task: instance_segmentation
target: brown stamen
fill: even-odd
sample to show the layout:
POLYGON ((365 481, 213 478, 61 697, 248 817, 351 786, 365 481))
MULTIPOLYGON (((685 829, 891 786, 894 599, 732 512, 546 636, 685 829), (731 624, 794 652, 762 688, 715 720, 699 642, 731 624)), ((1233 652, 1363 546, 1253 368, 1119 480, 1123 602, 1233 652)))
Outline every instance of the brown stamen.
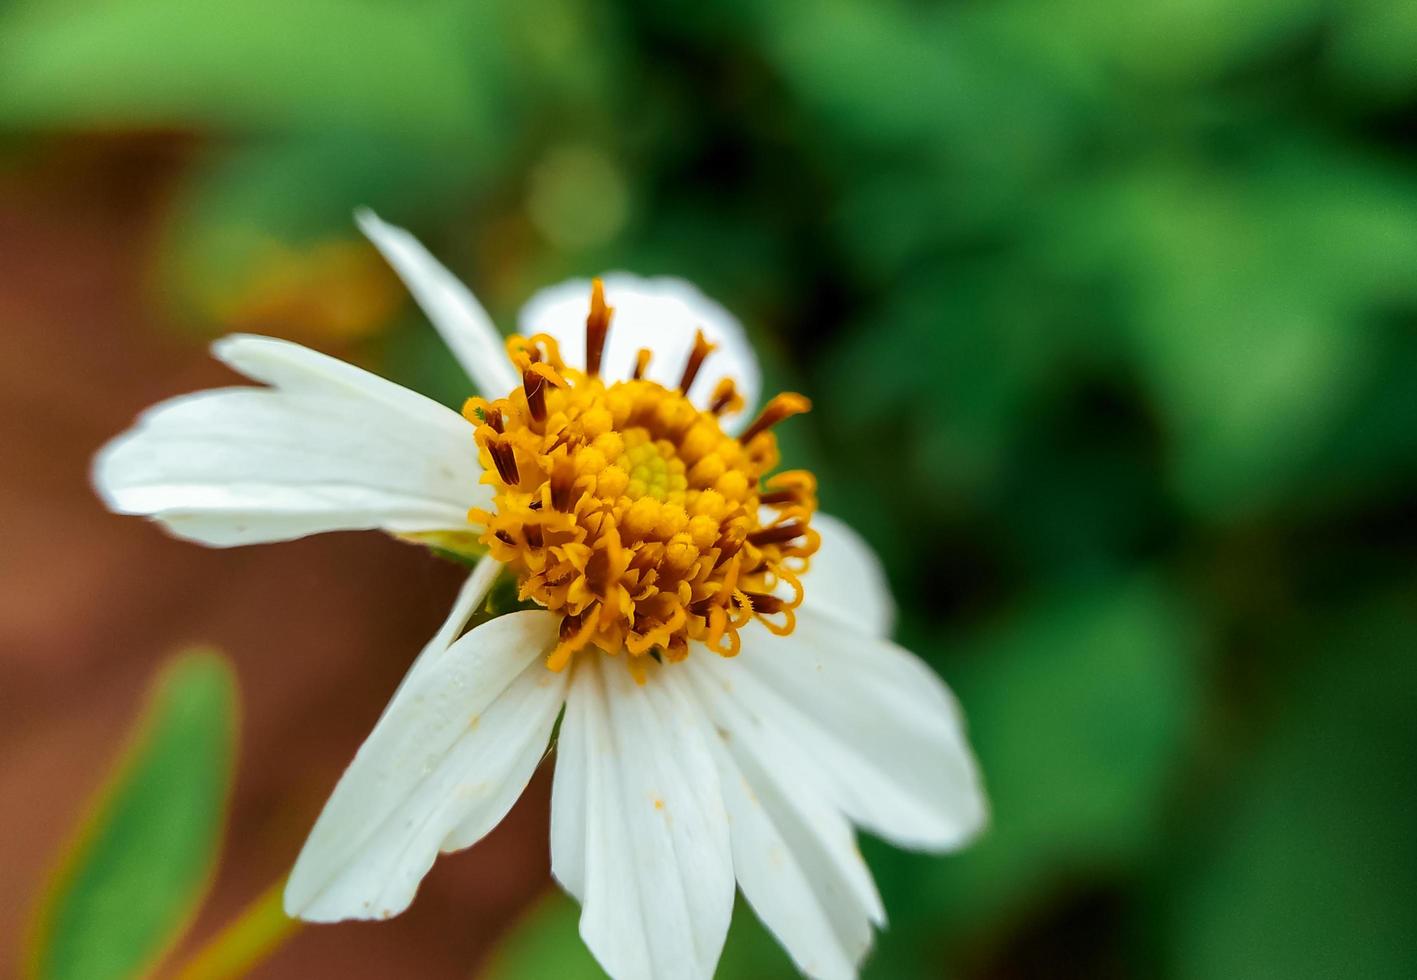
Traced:
POLYGON ((539 549, 543 547, 544 541, 541 525, 537 524, 529 524, 525 526, 524 535, 527 545, 534 549, 539 549))
POLYGON ((496 432, 500 434, 504 432, 504 422, 502 414, 499 409, 492 408, 484 410, 484 418, 486 423, 496 432))
POLYGON ((715 596, 711 596, 697 600, 689 604, 688 611, 693 615, 700 617, 706 617, 714 606, 718 604, 715 596))
POLYGON ((671 636, 668 644, 665 650, 665 656, 672 662, 681 662, 687 658, 689 652, 686 639, 678 634, 671 636))
POLYGON ((529 411, 533 419, 538 422, 544 422, 547 416, 545 396, 546 379, 538 373, 529 369, 523 372, 523 384, 529 411))
POLYGON ((757 546, 783 543, 802 536, 806 530, 805 525, 799 521, 791 521, 760 529, 749 534, 748 541, 757 546))
POLYGON ((586 321, 586 373, 593 377, 599 375, 605 342, 614 310, 606 306, 602 280, 598 277, 592 280, 591 309, 586 321))
POLYGON ((696 331, 694 345, 689 355, 679 386, 680 391, 687 394, 707 356, 716 349, 714 345, 710 344, 701 329, 696 331))
POLYGON ((516 486, 519 482, 519 471, 512 445, 506 442, 489 440, 487 445, 500 478, 506 486, 516 486))
POLYGON ((754 592, 746 592, 752 608, 755 613, 770 615, 780 612, 786 607, 786 602, 780 598, 772 595, 754 592))
POLYGON ((635 366, 632 373, 633 380, 641 380, 648 368, 652 355, 650 350, 646 348, 641 348, 637 354, 635 366))
POLYGON ((559 639, 563 642, 570 642, 580 630, 582 626, 583 614, 564 615, 559 628, 559 639))
POLYGON ((731 379, 725 378, 720 380, 715 389, 708 411, 715 416, 721 415, 737 397, 737 391, 734 383, 731 379))
POLYGON ((740 442, 745 444, 757 435, 789 417, 809 411, 811 406, 810 401, 802 395, 790 392, 777 395, 766 405, 758 417, 738 438, 740 442))
POLYGON ((572 498, 575 476, 575 466, 569 459, 558 460, 554 467, 550 479, 550 488, 551 504, 554 509, 561 512, 569 512, 573 502, 572 498))
POLYGON ((720 551, 715 563, 715 569, 723 565, 740 551, 745 541, 744 537, 737 533, 727 532, 721 534, 719 539, 714 546, 720 551))

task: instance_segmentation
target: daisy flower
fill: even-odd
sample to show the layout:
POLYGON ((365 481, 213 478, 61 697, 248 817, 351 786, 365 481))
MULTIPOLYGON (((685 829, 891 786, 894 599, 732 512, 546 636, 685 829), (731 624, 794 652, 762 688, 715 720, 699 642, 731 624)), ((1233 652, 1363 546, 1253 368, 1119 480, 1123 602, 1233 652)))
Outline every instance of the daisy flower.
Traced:
POLYGON ((447 620, 419 656, 331 795, 296 862, 284 895, 287 914, 314 922, 388 918, 407 908, 438 854, 472 846, 505 816, 543 758, 557 726, 550 841, 553 876, 581 905, 580 934, 603 968, 617 979, 711 977, 723 946, 737 888, 805 975, 853 977, 886 913, 853 836, 857 827, 908 848, 944 852, 964 846, 985 824, 986 804, 955 700, 930 668, 888 639, 894 610, 879 561, 854 532, 816 509, 816 483, 806 471, 781 472, 774 425, 810 407, 800 394, 776 395, 754 414, 761 375, 740 323, 686 282, 617 274, 542 291, 520 313, 521 333, 504 341, 472 294, 406 232, 362 212, 360 226, 403 279, 480 393, 459 413, 365 371, 286 341, 241 334, 217 341, 214 356, 259 385, 182 395, 153 408, 98 453, 93 482, 111 510, 151 517, 173 535, 214 547, 280 541, 331 530, 373 529, 477 558, 447 620), (519 609, 490 616, 486 600, 498 580, 514 582, 519 609))

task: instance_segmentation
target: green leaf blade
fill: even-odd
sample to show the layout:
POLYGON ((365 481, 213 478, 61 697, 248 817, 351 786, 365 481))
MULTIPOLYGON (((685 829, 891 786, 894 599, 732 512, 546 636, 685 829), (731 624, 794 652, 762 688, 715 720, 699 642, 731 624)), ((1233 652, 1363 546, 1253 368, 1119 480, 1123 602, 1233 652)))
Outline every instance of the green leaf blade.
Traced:
POLYGON ((51 883, 34 931, 28 973, 44 980, 99 980, 139 975, 155 963, 180 934, 207 888, 215 865, 234 766, 237 698, 234 676, 227 662, 215 653, 199 651, 181 655, 166 668, 154 684, 147 707, 108 784, 90 810, 51 883))
POLYGON ((600 980, 605 976, 580 938, 578 928, 579 908, 575 902, 559 890, 550 890, 527 910, 505 933, 486 966, 477 976, 477 980, 531 980, 538 977, 557 977, 566 980, 600 980))

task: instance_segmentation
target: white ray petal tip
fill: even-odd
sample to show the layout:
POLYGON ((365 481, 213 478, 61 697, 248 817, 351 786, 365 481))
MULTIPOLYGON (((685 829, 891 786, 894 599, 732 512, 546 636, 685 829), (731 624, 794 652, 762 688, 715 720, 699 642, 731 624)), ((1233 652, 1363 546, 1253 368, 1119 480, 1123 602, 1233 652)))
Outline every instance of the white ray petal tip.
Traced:
MULTIPOLYGON (((366 206, 361 206, 354 209, 353 216, 356 224, 361 232, 385 257, 406 281, 405 269, 400 266, 400 261, 407 262, 409 258, 397 259, 400 250, 415 249, 423 252, 423 246, 413 234, 403 227, 390 223, 379 216, 373 209, 366 206)), ((433 261, 430 255, 427 260, 433 261)))
POLYGON ((966 847, 971 845, 987 833, 992 821, 992 814, 987 796, 981 784, 976 784, 972 813, 962 829, 959 847, 966 847))
POLYGON ((941 853, 954 853, 972 846, 987 833, 991 822, 991 813, 987 797, 979 780, 978 768, 975 764, 975 783, 970 794, 961 799, 959 809, 941 819, 941 826, 931 840, 922 842, 925 850, 941 853))
POLYGON ((218 338, 210 343, 209 350, 214 358, 234 368, 244 353, 255 348, 287 348, 300 346, 291 341, 280 338, 243 332, 228 334, 218 338))
POLYGON ((95 453, 90 463, 89 478, 94 491, 108 510, 120 514, 133 513, 124 506, 121 491, 122 481, 117 472, 120 455, 133 437, 133 430, 129 429, 110 439, 95 453))
POLYGON ((487 312, 466 285, 427 249, 416 236, 403 228, 385 221, 366 206, 354 210, 355 223, 397 274, 479 391, 490 397, 510 390, 520 383, 520 376, 506 356, 503 339, 487 312))
POLYGON ((367 237, 374 238, 376 234, 394 228, 386 222, 370 207, 361 205, 354 209, 353 216, 356 224, 367 237))
POLYGON ((393 918, 406 910, 408 906, 393 907, 365 902, 354 905, 341 904, 319 896, 298 901, 292 899, 288 885, 283 901, 283 909, 288 918, 316 924, 331 924, 349 921, 383 921, 393 918))

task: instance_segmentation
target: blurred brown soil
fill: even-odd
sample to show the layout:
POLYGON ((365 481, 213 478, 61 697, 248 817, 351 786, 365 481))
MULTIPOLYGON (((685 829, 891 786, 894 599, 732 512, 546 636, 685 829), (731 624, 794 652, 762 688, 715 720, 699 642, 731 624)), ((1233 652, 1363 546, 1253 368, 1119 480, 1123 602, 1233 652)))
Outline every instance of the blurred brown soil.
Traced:
MULTIPOLYGON (((0 149, 0 494, 0 914, 0 964, 15 964, 22 930, 45 872, 115 753, 147 683, 164 657, 189 644, 214 644, 234 659, 242 687, 244 718, 238 780, 221 870, 192 936, 204 938, 288 868, 325 797, 419 647, 437 626, 457 586, 459 572, 422 552, 375 534, 329 535, 284 545, 214 551, 168 539, 149 523, 106 514, 88 486, 87 469, 94 450, 157 399, 235 379, 206 356, 201 330, 186 329, 166 315, 150 269, 163 224, 198 147, 180 135, 156 133, 42 141, 0 149)), ((441 859, 408 913, 388 923, 308 927, 256 974, 262 977, 466 977, 497 933, 547 883, 548 773, 543 770, 504 826, 469 852, 441 859)))

